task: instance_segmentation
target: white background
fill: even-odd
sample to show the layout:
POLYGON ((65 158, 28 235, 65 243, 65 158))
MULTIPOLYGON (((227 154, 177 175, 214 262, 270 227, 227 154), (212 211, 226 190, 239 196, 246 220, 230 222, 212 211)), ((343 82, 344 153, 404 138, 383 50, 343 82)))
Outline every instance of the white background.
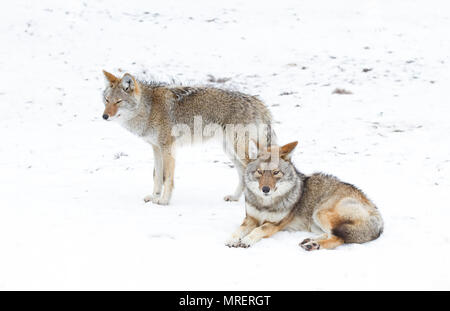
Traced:
POLYGON ((447 1, 230 1, 127 1, 1 1, 0 23, 0 289, 169 289, 188 290, 229 289, 450 289, 449 177, 450 170, 449 117, 450 9, 447 1), (143 197, 151 192, 153 159, 151 147, 116 124, 103 122, 101 92, 104 86, 102 68, 119 75, 126 71, 146 79, 176 80, 188 84, 212 84, 261 96, 276 118, 276 130, 281 144, 299 140, 293 162, 305 173, 320 171, 331 173, 362 188, 377 205, 385 219, 385 232, 378 240, 362 245, 345 245, 335 250, 304 252, 297 244, 312 234, 305 232, 281 232, 249 249, 228 249, 223 243, 244 217, 244 202, 226 203, 221 198, 235 189, 237 174, 217 143, 178 151, 174 195, 170 206, 144 204, 143 197), (352 95, 331 94, 335 88, 346 88, 352 95), (210 76, 231 79, 224 83, 212 83, 210 76))

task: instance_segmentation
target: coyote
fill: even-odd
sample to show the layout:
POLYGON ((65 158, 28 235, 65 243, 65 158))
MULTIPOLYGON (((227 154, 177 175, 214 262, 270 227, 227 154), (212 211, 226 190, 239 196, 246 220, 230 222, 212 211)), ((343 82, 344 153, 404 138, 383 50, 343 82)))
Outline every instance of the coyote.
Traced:
MULTIPOLYGON (((258 98, 238 92, 205 86, 201 87, 178 86, 152 82, 141 81, 126 72, 121 79, 108 72, 103 71, 106 81, 106 87, 103 93, 103 99, 105 107, 103 118, 108 121, 117 121, 128 130, 152 145, 154 157, 153 184, 153 194, 145 196, 144 201, 164 205, 168 204, 172 195, 175 162, 174 149, 176 138, 172 133, 173 128, 179 125, 184 125, 194 131, 195 117, 201 117, 206 124, 215 124, 224 129, 229 125, 267 125, 267 131, 257 134, 266 137, 262 141, 269 145, 272 141, 273 132, 270 127, 272 119, 270 112, 258 98)), ((244 188, 243 175, 246 165, 249 161, 248 152, 239 157, 237 153, 237 145, 235 136, 226 136, 223 140, 224 145, 233 146, 225 149, 237 169, 239 177, 239 183, 234 193, 225 197, 225 201, 237 201, 242 193, 244 188)))
POLYGON ((298 142, 294 142, 280 147, 274 147, 261 151, 257 159, 247 165, 245 173, 245 192, 246 216, 242 224, 232 235, 225 245, 231 247, 249 247, 263 238, 269 237, 281 230, 291 230, 308 231, 320 234, 320 236, 303 240, 299 245, 307 251, 322 249, 332 249, 344 243, 364 243, 378 238, 383 230, 383 221, 377 208, 359 189, 352 185, 341 181, 334 176, 318 173, 307 176, 297 171, 291 161, 291 154, 298 142))

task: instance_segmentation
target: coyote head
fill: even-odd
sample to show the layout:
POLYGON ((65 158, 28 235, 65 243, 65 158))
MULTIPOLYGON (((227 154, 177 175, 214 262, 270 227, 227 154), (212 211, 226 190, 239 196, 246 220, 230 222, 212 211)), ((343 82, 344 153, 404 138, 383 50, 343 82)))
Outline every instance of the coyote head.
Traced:
POLYGON ((298 143, 297 141, 285 145, 281 147, 273 146, 265 150, 260 150, 256 159, 248 164, 245 175, 245 182, 247 189, 257 196, 268 200, 282 196, 292 189, 296 184, 297 175, 296 170, 290 159, 292 152, 298 143))
POLYGON ((108 121, 113 120, 119 120, 124 121, 129 120, 138 114, 138 110, 141 92, 138 83, 134 77, 128 73, 124 74, 122 78, 119 78, 108 72, 103 71, 106 81, 106 87, 103 93, 103 100, 105 107, 103 118, 108 121))

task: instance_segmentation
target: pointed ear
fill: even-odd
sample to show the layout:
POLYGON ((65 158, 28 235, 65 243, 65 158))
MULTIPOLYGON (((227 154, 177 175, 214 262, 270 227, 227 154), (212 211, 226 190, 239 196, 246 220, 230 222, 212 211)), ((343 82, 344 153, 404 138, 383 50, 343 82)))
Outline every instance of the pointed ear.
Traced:
POLYGON ((108 84, 112 84, 120 80, 119 79, 119 78, 108 72, 104 70, 103 69, 103 73, 108 83, 108 84))
POLYGON ((280 147, 279 151, 280 153, 280 157, 284 159, 285 160, 290 160, 292 152, 297 145, 298 143, 298 141, 294 141, 296 142, 292 142, 281 147, 280 147))
POLYGON ((138 93, 138 87, 137 82, 133 76, 127 73, 122 77, 121 82, 121 83, 123 90, 129 93, 134 93, 132 92, 138 93))

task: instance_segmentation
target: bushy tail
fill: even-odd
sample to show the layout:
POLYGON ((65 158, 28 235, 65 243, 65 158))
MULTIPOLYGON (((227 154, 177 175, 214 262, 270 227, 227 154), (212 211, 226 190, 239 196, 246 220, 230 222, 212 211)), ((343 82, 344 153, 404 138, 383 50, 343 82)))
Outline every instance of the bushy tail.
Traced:
POLYGON ((383 231, 383 221, 380 214, 377 211, 368 218, 361 221, 347 221, 339 225, 332 230, 332 235, 333 234, 344 239, 345 243, 362 243, 370 241, 375 239, 379 237, 383 231))

